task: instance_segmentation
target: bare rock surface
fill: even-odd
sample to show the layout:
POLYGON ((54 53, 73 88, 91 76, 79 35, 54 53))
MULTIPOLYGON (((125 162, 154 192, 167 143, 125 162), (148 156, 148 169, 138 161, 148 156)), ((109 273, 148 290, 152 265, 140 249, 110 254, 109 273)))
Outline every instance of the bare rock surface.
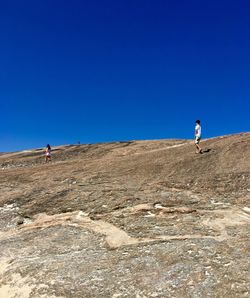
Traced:
POLYGON ((53 161, 45 165, 42 149, 0 154, 0 298, 108 297, 112 298, 125 297, 145 298, 152 297, 250 297, 250 262, 249 258, 250 214, 250 132, 205 140, 201 143, 205 153, 196 155, 193 141, 176 140, 138 141, 55 147, 52 153, 53 161))

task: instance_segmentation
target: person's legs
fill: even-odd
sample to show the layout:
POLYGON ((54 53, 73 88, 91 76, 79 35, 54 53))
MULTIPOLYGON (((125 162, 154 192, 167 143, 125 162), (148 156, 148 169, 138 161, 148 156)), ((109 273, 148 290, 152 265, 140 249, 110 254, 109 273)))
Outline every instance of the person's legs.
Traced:
POLYGON ((196 145, 196 153, 199 154, 197 153, 202 153, 202 151, 201 147, 197 144, 196 145))
POLYGON ((51 156, 46 154, 45 157, 45 161, 46 163, 50 161, 51 161, 51 156))
POLYGON ((198 153, 202 153, 202 149, 199 145, 200 141, 200 139, 197 139, 195 140, 196 150, 197 155, 198 153))

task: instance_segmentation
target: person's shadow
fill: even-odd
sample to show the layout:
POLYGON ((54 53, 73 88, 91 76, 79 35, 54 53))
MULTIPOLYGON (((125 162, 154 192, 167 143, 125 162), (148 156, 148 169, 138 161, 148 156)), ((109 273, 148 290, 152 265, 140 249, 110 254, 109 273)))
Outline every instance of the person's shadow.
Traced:
POLYGON ((208 153, 212 150, 209 148, 202 150, 202 153, 208 153))

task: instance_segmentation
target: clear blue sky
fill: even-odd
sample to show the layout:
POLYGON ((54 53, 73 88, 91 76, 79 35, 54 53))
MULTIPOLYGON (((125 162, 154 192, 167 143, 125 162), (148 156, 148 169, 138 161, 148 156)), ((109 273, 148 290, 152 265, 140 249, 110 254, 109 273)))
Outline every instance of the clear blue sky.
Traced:
POLYGON ((203 137, 209 137, 245 131, 250 131, 250 0, 211 0, 207 1, 195 0, 89 0, 69 1, 45 0, 29 1, 0 1, 0 108, 1 112, 0 151, 6 151, 45 146, 48 142, 52 145, 78 142, 87 143, 118 140, 172 138, 192 138, 195 119, 201 119, 203 127, 203 137))

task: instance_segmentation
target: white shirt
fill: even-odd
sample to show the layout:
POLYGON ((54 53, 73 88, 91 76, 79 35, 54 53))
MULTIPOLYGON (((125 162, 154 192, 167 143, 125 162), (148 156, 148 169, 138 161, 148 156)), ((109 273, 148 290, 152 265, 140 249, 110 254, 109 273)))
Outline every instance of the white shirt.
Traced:
POLYGON ((195 129, 195 137, 196 137, 200 138, 201 136, 201 126, 198 124, 196 124, 195 129))

